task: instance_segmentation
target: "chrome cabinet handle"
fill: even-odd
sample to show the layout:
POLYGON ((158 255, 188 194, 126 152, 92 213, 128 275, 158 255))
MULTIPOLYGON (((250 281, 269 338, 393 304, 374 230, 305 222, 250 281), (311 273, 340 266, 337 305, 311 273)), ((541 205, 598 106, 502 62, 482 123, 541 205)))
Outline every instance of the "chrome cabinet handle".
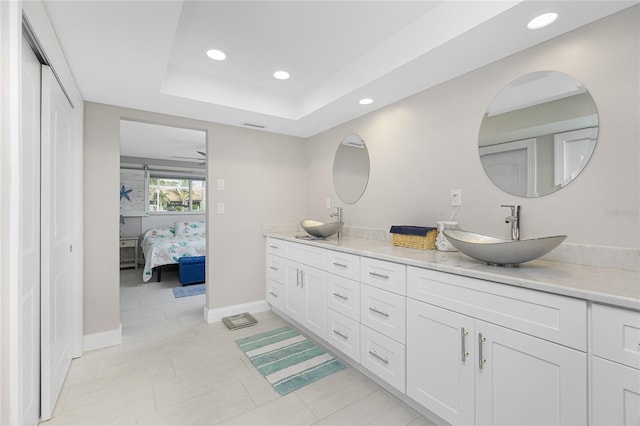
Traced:
POLYGON ((277 298, 278 297, 279 297, 277 293, 275 293, 272 291, 268 292, 273 296, 277 298))
POLYGON ((461 329, 461 356, 462 362, 466 362, 466 357, 470 355, 468 351, 466 351, 466 337, 469 333, 463 326, 461 329))
POLYGON ((280 248, 276 245, 270 245, 270 248, 276 249, 280 248))
POLYGON ((375 272, 369 272, 369 275, 374 277, 386 279, 389 279, 389 276, 384 274, 380 274, 375 272))
POLYGON ((388 312, 384 312, 379 310, 375 307, 369 307, 369 310, 373 312, 388 318, 390 316, 388 312))
POLYGON ((478 339, 479 359, 479 369, 481 370, 483 369, 483 365, 487 362, 487 359, 483 357, 483 344, 486 340, 485 335, 484 337, 482 333, 478 333, 478 339))
POLYGON ((333 265, 336 266, 344 268, 347 268, 348 266, 348 265, 336 262, 332 262, 333 265))
POLYGON ((269 268, 275 271, 278 271, 278 268, 274 266, 270 266, 269 268))
POLYGON ((346 340, 348 340, 348 335, 345 334, 337 330, 333 329, 333 333, 341 337, 346 340))
POLYGON ((334 296, 342 299, 346 301, 346 300, 350 299, 348 297, 335 292, 333 292, 333 294, 334 296))
POLYGON ((301 272, 299 268, 297 268, 296 271, 297 271, 297 275, 296 286, 300 286, 300 274, 301 272))
POLYGON ((385 357, 383 357, 377 354, 375 351, 370 350, 368 351, 370 355, 388 365, 389 364, 389 360, 385 357))

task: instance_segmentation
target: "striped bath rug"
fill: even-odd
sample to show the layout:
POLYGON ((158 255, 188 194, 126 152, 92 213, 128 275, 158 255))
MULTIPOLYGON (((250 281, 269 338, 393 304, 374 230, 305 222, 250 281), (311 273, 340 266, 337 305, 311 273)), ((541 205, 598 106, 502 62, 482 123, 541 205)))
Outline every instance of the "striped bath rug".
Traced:
POLYGON ((346 367, 344 364, 295 330, 289 327, 283 327, 235 341, 239 347, 247 356, 252 363, 280 395, 285 395, 346 367))

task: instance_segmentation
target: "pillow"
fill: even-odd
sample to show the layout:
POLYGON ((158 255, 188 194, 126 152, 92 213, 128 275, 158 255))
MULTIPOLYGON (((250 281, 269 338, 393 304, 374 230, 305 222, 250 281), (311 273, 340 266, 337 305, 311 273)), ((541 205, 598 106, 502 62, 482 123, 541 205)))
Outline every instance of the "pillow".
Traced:
POLYGON ((199 221, 179 221, 175 222, 175 232, 176 236, 187 236, 200 235, 206 233, 206 225, 204 219, 199 221))
POLYGON ((174 237, 175 233, 174 228, 152 228, 148 230, 145 233, 143 238, 151 237, 162 238, 167 238, 174 237))

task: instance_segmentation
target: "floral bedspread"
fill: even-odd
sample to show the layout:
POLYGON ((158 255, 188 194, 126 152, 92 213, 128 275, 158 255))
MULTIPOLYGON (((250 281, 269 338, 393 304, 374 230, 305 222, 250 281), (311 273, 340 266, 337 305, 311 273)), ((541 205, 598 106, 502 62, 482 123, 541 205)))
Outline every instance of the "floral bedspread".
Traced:
POLYGON ((152 269, 157 266, 178 263, 180 258, 186 256, 204 256, 206 253, 206 241, 204 233, 195 233, 187 235, 176 236, 173 228, 166 229, 153 229, 146 232, 143 237, 141 244, 145 259, 145 264, 143 272, 143 282, 149 281, 153 273, 152 269))

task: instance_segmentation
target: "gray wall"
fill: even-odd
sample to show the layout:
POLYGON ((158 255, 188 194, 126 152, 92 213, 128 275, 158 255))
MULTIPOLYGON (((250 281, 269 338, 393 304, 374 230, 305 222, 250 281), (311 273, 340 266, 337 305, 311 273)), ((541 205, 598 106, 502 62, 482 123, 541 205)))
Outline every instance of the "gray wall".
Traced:
POLYGON ((500 204, 521 204, 523 238, 567 233, 569 243, 635 248, 639 247, 639 95, 639 10, 637 6, 452 80, 313 137, 307 141, 307 156, 310 160, 308 175, 308 211, 312 217, 329 218, 324 199, 331 196, 333 205, 342 205, 335 195, 331 178, 332 159, 339 142, 348 133, 359 133, 367 144, 371 158, 371 173, 368 187, 361 201, 344 207, 344 219, 347 226, 387 229, 392 225, 404 224, 434 226, 436 221, 448 218, 452 212, 449 202, 449 189, 461 187, 463 204, 455 217, 464 228, 509 238, 509 226, 503 222, 509 211, 500 204), (600 134, 593 158, 576 180, 556 193, 537 199, 518 198, 505 193, 492 184, 481 168, 477 148, 479 127, 487 107, 499 90, 520 75, 539 70, 556 70, 572 75, 585 84, 595 101, 600 116, 600 134))
POLYGON ((208 282, 207 307, 211 309, 264 299, 264 243, 262 235, 263 224, 282 223, 293 223, 305 216, 304 194, 305 183, 304 145, 301 139, 292 137, 94 103, 85 102, 84 164, 85 202, 85 262, 84 335, 114 330, 120 326, 119 307, 119 204, 116 199, 103 194, 116 194, 119 187, 120 118, 173 125, 207 131, 208 174, 210 181, 208 188, 208 282), (217 202, 225 202, 225 215, 214 214, 217 202), (214 183, 219 178, 225 179, 225 191, 217 191, 214 183), (115 200, 106 203, 105 198, 115 200))
POLYGON ((358 203, 344 207, 344 220, 348 226, 388 229, 393 224, 431 225, 450 216, 449 190, 461 187, 463 204, 456 217, 463 227, 508 238, 509 226, 503 223, 508 211, 499 204, 521 203, 523 237, 568 233, 568 242, 592 245, 639 248, 638 208, 640 191, 639 160, 639 7, 635 7, 440 85, 303 141, 297 138, 86 102, 85 112, 85 335, 119 327, 118 218, 118 203, 107 204, 96 188, 115 194, 119 183, 119 119, 127 118, 207 130, 208 173, 211 182, 224 177, 226 190, 218 192, 210 182, 208 226, 209 250, 207 307, 211 309, 264 299, 264 257, 262 224, 294 223, 305 217, 329 220, 329 210, 325 208, 325 197, 331 197, 333 205, 341 205, 332 186, 332 162, 337 145, 347 133, 358 133, 365 139, 371 156, 371 175, 366 193, 358 203), (489 181, 481 167, 477 150, 478 131, 485 109, 499 90, 520 75, 537 70, 557 70, 572 75, 584 83, 593 97, 600 115, 600 134, 594 156, 578 179, 559 192, 537 199, 518 198, 502 192, 489 181), (226 214, 218 215, 213 207, 219 202, 225 202, 226 214))

